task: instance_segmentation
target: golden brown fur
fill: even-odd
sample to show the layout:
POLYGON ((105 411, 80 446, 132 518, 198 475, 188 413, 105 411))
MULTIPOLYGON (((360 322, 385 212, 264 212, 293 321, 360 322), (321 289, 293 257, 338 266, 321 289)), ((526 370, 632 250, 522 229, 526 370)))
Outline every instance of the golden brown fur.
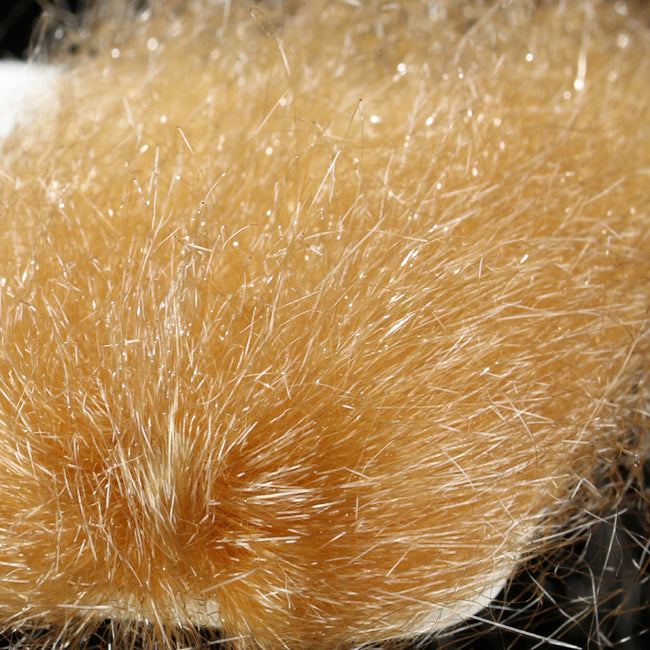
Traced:
POLYGON ((598 455, 619 444, 621 432, 647 414, 650 166, 650 32, 645 8, 618 2, 472 4, 408 2, 397 4, 326 2, 267 5, 158 2, 140 18, 106 8, 88 41, 63 66, 59 106, 5 142, 0 181, 0 615, 7 625, 67 625, 72 639, 79 621, 107 618, 152 623, 155 635, 172 643, 175 626, 216 625, 240 647, 331 648, 436 629, 484 605, 521 559, 538 549, 574 493, 585 488, 598 455))

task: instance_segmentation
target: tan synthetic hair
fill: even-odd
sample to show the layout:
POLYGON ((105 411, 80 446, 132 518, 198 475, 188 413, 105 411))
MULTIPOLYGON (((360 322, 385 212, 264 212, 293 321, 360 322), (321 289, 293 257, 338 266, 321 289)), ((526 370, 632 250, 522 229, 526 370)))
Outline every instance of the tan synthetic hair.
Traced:
POLYGON ((6 627, 49 625, 66 640, 83 636, 83 624, 106 618, 151 627, 151 641, 173 644, 177 630, 214 625, 239 648, 336 648, 439 629, 488 603, 519 562, 545 543, 576 492, 587 492, 599 456, 618 446, 625 430, 646 423, 648 404, 650 137, 650 36, 647 10, 623 3, 315 3, 157 2, 125 23, 122 9, 74 35, 75 53, 56 55, 61 71, 59 104, 4 142, 0 184, 0 615, 6 627))

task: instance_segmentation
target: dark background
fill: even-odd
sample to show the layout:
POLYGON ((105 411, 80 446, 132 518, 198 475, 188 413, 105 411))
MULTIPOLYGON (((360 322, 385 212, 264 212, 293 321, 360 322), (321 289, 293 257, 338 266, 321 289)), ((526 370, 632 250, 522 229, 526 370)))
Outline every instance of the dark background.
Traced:
MULTIPOLYGON (((628 468, 621 467, 617 477, 627 486, 622 503, 613 511, 600 513, 605 519, 574 540, 567 539, 563 547, 538 559, 520 572, 508 590, 490 609, 479 614, 480 618, 497 622, 489 623, 478 621, 436 640, 417 640, 409 647, 427 650, 473 648, 477 650, 520 650, 561 647, 561 643, 587 650, 614 648, 621 650, 647 650, 650 645, 650 462, 646 461, 645 468, 632 477, 628 468)), ((30 40, 44 6, 59 15, 63 22, 78 10, 80 1, 0 0, 0 59, 26 59, 30 50, 30 40)), ((86 650, 111 647, 111 626, 108 622, 81 644, 86 650)), ((0 635, 0 650, 34 647, 21 633, 0 635)), ((203 635, 206 645, 214 640, 214 636, 207 632, 203 635)))
POLYGON ((31 36, 42 13, 44 6, 48 6, 48 11, 57 13, 68 12, 73 13, 77 11, 80 5, 80 0, 14 0, 0 0, 0 59, 15 59, 24 58, 28 55, 31 36))

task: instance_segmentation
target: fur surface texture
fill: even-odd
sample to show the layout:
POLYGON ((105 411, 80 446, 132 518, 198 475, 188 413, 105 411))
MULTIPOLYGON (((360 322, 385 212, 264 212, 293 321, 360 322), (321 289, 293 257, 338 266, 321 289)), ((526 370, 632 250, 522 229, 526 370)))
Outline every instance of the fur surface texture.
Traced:
POLYGON ((137 11, 120 2, 101 4, 60 47, 53 40, 39 49, 60 71, 58 105, 9 135, 3 146, 0 179, 0 614, 5 629, 52 626, 48 640, 79 641, 94 622, 110 618, 124 627, 116 642, 129 645, 129 629, 147 629, 150 644, 177 644, 177 635, 201 626, 219 628, 236 648, 336 648, 436 631, 472 615, 492 599, 519 563, 551 542, 561 526, 580 526, 580 512, 600 499, 594 482, 610 458, 639 451, 647 422, 650 284, 650 36, 648 8, 631 2, 440 2, 157 2, 137 11))

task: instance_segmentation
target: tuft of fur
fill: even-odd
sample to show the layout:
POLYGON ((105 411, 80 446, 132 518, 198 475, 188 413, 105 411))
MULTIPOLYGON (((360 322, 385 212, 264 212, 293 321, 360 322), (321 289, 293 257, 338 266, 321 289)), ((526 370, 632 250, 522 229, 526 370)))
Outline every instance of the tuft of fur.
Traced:
POLYGON ((96 621, 111 618, 119 630, 116 642, 128 648, 133 631, 146 630, 151 644, 171 645, 201 626, 217 628, 237 648, 335 648, 435 631, 470 616, 493 598, 520 562, 553 541, 558 525, 580 525, 571 500, 578 492, 594 498, 594 471, 633 427, 647 427, 649 373, 650 37, 648 8, 631 3, 316 2, 305 3, 158 2, 140 13, 119 2, 102 4, 73 39, 77 55, 58 54, 61 104, 5 141, 0 178, 0 614, 5 629, 52 626, 47 642, 81 642, 96 621))

